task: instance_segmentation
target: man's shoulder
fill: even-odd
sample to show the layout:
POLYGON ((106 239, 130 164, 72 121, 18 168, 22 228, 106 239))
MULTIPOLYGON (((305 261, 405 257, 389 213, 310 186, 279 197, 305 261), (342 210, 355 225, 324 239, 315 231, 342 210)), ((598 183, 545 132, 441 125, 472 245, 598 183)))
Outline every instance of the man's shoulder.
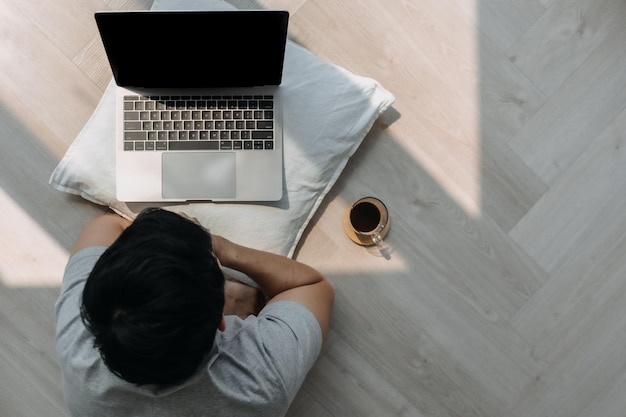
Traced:
POLYGON ((286 368, 302 366, 308 371, 321 351, 322 341, 322 334, 319 324, 312 313, 305 307, 295 302, 289 301, 278 301, 269 304, 256 316, 250 316, 246 319, 242 320, 235 316, 226 316, 226 328, 224 332, 219 332, 216 339, 220 351, 227 356, 234 355, 238 360, 244 360, 257 363, 264 363, 273 368, 278 360, 286 368), (301 363, 288 363, 292 361, 301 363))
POLYGON ((220 334, 221 338, 225 340, 230 340, 240 337, 244 334, 251 334, 257 336, 262 339, 267 339, 270 334, 285 332, 290 333, 294 333, 308 332, 313 338, 321 337, 321 330, 317 321, 314 316, 307 308, 293 301, 278 301, 269 304, 262 309, 258 316, 250 316, 246 319, 242 320, 235 316, 226 316, 226 330, 220 334))
POLYGON ((80 250, 71 256, 65 268, 62 284, 62 293, 77 281, 84 281, 87 277, 100 257, 106 250, 108 248, 101 246, 92 246, 80 250))
POLYGON ((236 403, 246 403, 255 402, 259 410, 269 408, 284 412, 295 396, 304 379, 320 353, 322 344, 322 336, 319 324, 311 312, 300 304, 290 301, 279 301, 268 305, 258 315, 242 320, 235 316, 226 316, 226 330, 217 334, 216 341, 216 354, 207 368, 211 380, 225 397, 236 403), (254 398, 244 397, 246 392, 255 393, 254 398))

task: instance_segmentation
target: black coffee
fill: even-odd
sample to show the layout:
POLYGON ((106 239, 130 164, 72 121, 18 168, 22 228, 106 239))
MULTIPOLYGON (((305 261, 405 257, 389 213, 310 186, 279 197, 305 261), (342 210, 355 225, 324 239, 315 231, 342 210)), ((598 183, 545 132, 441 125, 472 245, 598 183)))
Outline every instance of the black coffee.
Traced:
POLYGON ((373 204, 369 202, 362 202, 355 205, 350 212, 350 221, 355 230, 362 233, 367 233, 376 229, 379 224, 381 217, 379 209, 373 204))

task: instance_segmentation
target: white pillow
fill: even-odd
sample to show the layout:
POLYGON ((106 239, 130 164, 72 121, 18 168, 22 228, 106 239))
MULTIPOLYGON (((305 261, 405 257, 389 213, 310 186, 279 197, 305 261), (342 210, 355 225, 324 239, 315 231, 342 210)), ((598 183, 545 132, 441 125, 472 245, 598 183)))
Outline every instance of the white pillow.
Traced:
MULTIPOLYGON (((324 197, 336 181, 350 157, 356 150, 375 121, 394 101, 394 97, 374 80, 355 75, 340 67, 326 63, 305 49, 288 40, 286 50, 283 77, 285 182, 284 198, 279 202, 266 204, 232 203, 200 203, 167 205, 161 207, 178 212, 183 211, 198 220, 213 232, 241 244, 291 257, 302 234, 324 197)), ((78 195, 95 203, 108 206, 124 217, 132 219, 144 208, 155 204, 123 203, 115 199, 115 158, 113 145, 115 120, 114 109, 115 85, 112 80, 92 116, 51 175, 50 184, 58 190, 78 195)), ((157 1, 152 8, 173 10, 186 9, 226 9, 232 6, 220 1, 157 1)))

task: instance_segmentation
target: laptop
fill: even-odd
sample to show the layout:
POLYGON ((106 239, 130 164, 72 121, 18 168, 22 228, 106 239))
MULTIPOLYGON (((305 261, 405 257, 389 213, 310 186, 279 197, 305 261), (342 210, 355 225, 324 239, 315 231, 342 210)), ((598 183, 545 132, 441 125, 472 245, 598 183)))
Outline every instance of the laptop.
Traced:
POLYGON ((118 200, 126 202, 222 201, 279 201, 283 192, 283 160, 282 115, 280 91, 289 16, 287 11, 261 10, 239 11, 124 11, 96 12, 95 19, 117 85, 116 108, 116 193, 118 200))

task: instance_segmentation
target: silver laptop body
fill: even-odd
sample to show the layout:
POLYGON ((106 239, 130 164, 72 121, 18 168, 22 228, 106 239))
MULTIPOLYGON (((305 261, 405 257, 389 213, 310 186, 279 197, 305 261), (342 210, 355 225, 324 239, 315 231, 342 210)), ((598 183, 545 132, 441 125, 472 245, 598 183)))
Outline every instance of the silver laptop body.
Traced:
POLYGON ((95 17, 117 86, 116 117, 116 196, 120 201, 133 202, 196 201, 277 201, 283 197, 283 161, 282 116, 280 90, 287 29, 288 13, 284 11, 255 10, 251 11, 141 11, 97 12, 95 17))

